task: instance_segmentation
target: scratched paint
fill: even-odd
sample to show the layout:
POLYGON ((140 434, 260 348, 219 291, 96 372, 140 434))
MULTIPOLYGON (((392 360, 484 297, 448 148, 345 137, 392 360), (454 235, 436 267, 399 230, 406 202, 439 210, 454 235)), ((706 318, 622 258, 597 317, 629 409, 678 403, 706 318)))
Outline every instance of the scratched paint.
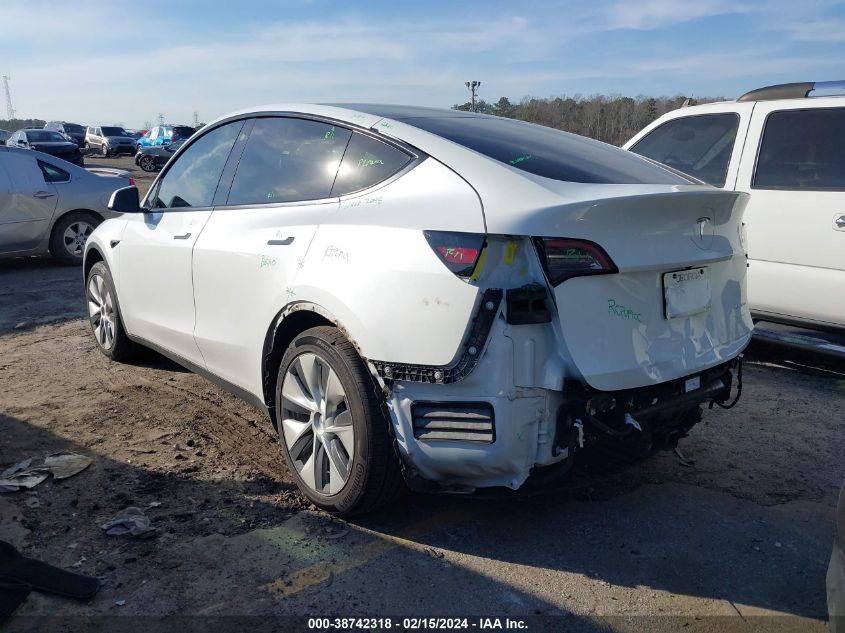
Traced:
POLYGON ((343 203, 341 207, 342 209, 352 208, 370 205, 381 205, 383 202, 383 196, 376 196, 370 197, 358 198, 354 200, 350 200, 343 203))
POLYGON ((276 259, 271 257, 265 256, 261 256, 258 268, 261 269, 274 266, 276 265, 277 261, 276 259))

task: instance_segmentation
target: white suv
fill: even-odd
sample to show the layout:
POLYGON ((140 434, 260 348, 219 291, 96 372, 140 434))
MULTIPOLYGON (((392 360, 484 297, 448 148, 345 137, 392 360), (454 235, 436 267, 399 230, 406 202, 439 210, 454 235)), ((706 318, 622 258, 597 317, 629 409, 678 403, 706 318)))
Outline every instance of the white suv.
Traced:
POLYGON ((611 440, 638 454, 673 446, 700 418, 699 404, 729 401, 738 356, 749 340, 752 324, 745 300, 746 264, 739 231, 747 195, 708 187, 616 147, 528 123, 447 110, 391 106, 312 106, 280 105, 239 112, 208 125, 186 141, 164 168, 141 205, 136 187, 115 192, 109 207, 125 214, 100 226, 87 242, 84 268, 91 327, 101 351, 114 360, 126 358, 137 344, 151 347, 219 383, 263 409, 275 421, 288 466, 303 493, 317 506, 339 514, 369 509, 393 497, 404 480, 419 488, 466 492, 485 486, 520 487, 533 471, 543 480, 566 472, 580 448, 611 440))
POLYGON ((781 84, 748 92, 734 102, 714 103, 682 108, 664 115, 633 137, 624 147, 724 189, 751 193, 745 217, 749 263, 749 303, 755 318, 822 329, 845 329, 845 82, 781 84))

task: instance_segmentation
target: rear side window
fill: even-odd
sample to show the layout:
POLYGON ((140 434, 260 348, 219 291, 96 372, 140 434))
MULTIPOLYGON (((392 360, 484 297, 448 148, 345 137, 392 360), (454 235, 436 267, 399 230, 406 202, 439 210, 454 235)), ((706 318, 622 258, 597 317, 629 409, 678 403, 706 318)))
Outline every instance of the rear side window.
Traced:
POLYGON ((845 185, 845 109, 841 108, 779 111, 771 113, 766 120, 752 186, 758 189, 815 190, 844 191, 845 185))
POLYGON ((236 121, 214 129, 201 137, 188 147, 162 177, 152 203, 155 208, 209 207, 211 206, 224 167, 231 149, 243 125, 243 121, 236 121))
POLYGON ((48 163, 41 161, 37 161, 46 182, 57 183, 68 182, 70 181, 70 177, 69 173, 48 163))
POLYGON ((632 151, 684 172, 712 185, 720 187, 724 186, 739 124, 739 115, 732 113, 690 116, 671 120, 658 127, 632 147, 632 151))
POLYGON ((586 183, 642 184, 689 184, 689 180, 616 147, 577 135, 542 126, 513 120, 490 117, 411 117, 401 120, 407 124, 431 132, 491 158, 525 172, 556 180, 586 183))
POLYGON ((330 197, 333 184, 346 147, 351 135, 349 130, 321 122, 289 118, 262 118, 256 120, 240 160, 228 197, 227 205, 260 204, 312 200, 330 197))
POLYGON ((385 180, 403 168, 412 159, 408 154, 388 144, 359 133, 353 133, 345 153, 333 187, 331 191, 331 196, 340 196, 367 188, 385 180))

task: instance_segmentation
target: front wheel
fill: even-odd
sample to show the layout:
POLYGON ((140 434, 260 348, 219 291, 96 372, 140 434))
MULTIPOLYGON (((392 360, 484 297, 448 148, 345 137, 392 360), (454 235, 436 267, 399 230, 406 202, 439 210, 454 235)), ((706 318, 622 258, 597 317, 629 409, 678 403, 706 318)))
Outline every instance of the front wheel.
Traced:
POLYGON ((126 360, 135 354, 138 346, 128 338, 124 329, 117 301, 114 283, 107 265, 102 261, 94 264, 88 274, 86 281, 86 299, 91 329, 99 350, 110 359, 116 361, 126 360))
POLYGON ((346 516, 371 510, 392 500, 404 490, 398 460, 392 448, 387 418, 383 415, 376 385, 354 347, 333 327, 322 326, 307 330, 295 338, 283 356, 276 384, 276 412, 281 443, 286 462, 300 490, 314 505, 333 514, 346 516))
POLYGON ((139 160, 139 166, 146 172, 152 172, 156 170, 156 166, 155 161, 153 157, 148 155, 143 155, 139 160))

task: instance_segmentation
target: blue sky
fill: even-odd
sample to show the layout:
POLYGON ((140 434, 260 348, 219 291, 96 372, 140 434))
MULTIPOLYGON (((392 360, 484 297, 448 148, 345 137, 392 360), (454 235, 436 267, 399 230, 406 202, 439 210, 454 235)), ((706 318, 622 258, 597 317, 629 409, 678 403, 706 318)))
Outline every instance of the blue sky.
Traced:
POLYGON ((18 116, 71 120, 82 123, 122 123, 131 128, 156 120, 160 111, 169 122, 189 122, 195 110, 204 122, 236 109, 262 103, 356 101, 448 106, 468 100, 464 80, 481 79, 480 97, 488 99, 587 94, 736 96, 750 89, 779 82, 845 79, 845 0, 618 0, 509 2, 464 0, 370 1, 241 1, 1 0, 0 72, 10 75, 13 100, 18 116))

